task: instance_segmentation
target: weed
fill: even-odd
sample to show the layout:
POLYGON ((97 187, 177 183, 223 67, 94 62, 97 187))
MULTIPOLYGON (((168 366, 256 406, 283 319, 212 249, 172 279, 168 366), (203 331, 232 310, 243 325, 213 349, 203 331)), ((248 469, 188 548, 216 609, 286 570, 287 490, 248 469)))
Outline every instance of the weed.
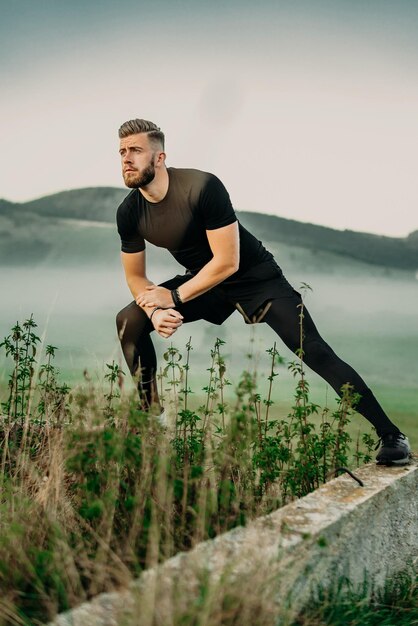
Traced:
POLYGON ((361 588, 355 589, 344 579, 339 579, 335 587, 327 591, 319 589, 307 608, 302 612, 292 626, 356 626, 412 626, 418 624, 418 578, 413 579, 410 574, 404 572, 386 582, 385 588, 378 592, 373 592, 365 582, 361 588))
MULTIPOLYGON (((173 429, 166 434, 151 414, 143 410, 136 396, 122 391, 123 370, 114 362, 106 365, 105 382, 109 390, 103 395, 86 376, 86 384, 72 391, 59 381, 59 373, 53 363, 57 347, 46 346, 44 364, 36 363, 38 338, 32 316, 21 325, 17 323, 1 345, 14 362, 0 425, 2 502, 0 561, 0 583, 4 600, 0 608, 14 619, 47 620, 60 611, 100 592, 126 585, 131 577, 178 552, 272 510, 317 488, 337 467, 348 462, 350 440, 345 431, 355 400, 349 386, 345 389, 336 410, 330 414, 310 401, 303 360, 302 306, 300 359, 288 365, 296 378, 293 407, 287 418, 279 418, 273 408, 274 385, 284 361, 275 345, 267 350, 270 361, 266 397, 258 393, 257 368, 253 369, 254 356, 250 350, 249 363, 236 385, 234 401, 227 401, 228 378, 222 340, 217 339, 210 353, 209 379, 204 388, 204 401, 199 403, 190 385, 191 337, 186 344, 186 357, 172 344, 164 355, 165 365, 158 378, 162 391, 170 398, 174 420, 173 429), (321 414, 319 426, 312 419, 321 414)), ((366 459, 374 442, 365 436, 356 442, 355 463, 366 459)))

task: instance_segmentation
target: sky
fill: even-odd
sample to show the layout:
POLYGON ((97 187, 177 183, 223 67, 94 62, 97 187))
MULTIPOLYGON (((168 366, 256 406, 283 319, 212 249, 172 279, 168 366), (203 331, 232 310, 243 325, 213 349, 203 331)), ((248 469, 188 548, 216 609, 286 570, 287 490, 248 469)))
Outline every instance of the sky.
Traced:
POLYGON ((205 3, 194 0, 115 1, 101 0, 1 0, 0 51, 0 77, 2 88, 0 107, 0 196, 17 203, 68 189, 99 186, 123 186, 120 170, 117 130, 124 121, 137 117, 153 120, 165 133, 168 166, 197 168, 215 173, 226 185, 236 210, 257 211, 338 228, 403 237, 418 228, 418 187, 416 179, 418 156, 418 1, 414 0, 258 0, 214 0, 205 3))

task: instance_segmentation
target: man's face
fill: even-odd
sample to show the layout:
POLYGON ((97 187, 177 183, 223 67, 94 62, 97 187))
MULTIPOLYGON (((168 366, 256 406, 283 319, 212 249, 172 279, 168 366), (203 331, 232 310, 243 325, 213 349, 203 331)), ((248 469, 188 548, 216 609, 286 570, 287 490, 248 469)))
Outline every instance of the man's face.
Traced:
POLYGON ((120 139, 120 147, 119 151, 121 158, 123 178, 126 186, 130 188, 138 188, 145 187, 153 181, 155 176, 155 160, 158 153, 153 147, 145 133, 140 133, 120 139))

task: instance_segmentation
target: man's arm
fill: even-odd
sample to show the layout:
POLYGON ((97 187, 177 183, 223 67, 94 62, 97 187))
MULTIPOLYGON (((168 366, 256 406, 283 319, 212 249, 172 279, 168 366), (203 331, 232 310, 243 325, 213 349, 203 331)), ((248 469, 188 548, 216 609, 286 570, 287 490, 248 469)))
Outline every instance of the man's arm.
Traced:
MULTIPOLYGON (((147 306, 141 306, 138 302, 138 295, 148 286, 155 286, 146 276, 145 250, 135 253, 127 253, 121 252, 121 257, 127 283, 132 294, 137 303, 144 311, 149 318, 153 309, 147 306)), ((167 338, 171 336, 182 323, 182 317, 179 312, 171 308, 164 310, 156 310, 152 317, 152 323, 157 332, 163 337, 167 338)))
MULTIPOLYGON (((178 289, 182 302, 186 302, 202 294, 223 281, 239 269, 239 238, 238 221, 234 223, 217 229, 206 231, 213 257, 194 277, 182 285, 178 289)), ((165 306, 174 306, 170 291, 166 288, 148 284, 136 299, 137 303, 146 310, 146 307, 165 306)))
POLYGON ((218 229, 206 231, 210 247, 214 257, 191 279, 182 285, 178 290, 182 301, 186 302, 204 293, 213 287, 222 282, 237 271, 239 267, 239 238, 238 221, 234 223, 218 229))
MULTIPOLYGON (((141 292, 145 289, 147 285, 153 285, 146 276, 146 269, 145 250, 135 253, 129 253, 121 252, 121 258, 127 284, 135 300, 140 292, 141 292)), ((144 307, 142 307, 147 314, 147 309, 144 307)))

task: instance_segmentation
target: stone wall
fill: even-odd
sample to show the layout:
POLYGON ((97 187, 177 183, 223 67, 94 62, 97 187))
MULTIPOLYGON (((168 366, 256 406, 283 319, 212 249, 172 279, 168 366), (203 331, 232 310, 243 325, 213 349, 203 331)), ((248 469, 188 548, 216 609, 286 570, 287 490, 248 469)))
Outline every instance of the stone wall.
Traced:
POLYGON ((285 625, 306 605, 319 586, 327 590, 346 579, 355 589, 367 581, 369 593, 382 588, 387 580, 401 572, 416 570, 418 559, 418 469, 415 463, 405 467, 383 467, 372 464, 360 468, 355 474, 364 482, 362 487, 346 474, 336 478, 309 495, 249 524, 201 544, 188 553, 180 553, 163 564, 146 572, 125 591, 103 594, 67 613, 59 615, 49 626, 168 626, 173 623, 173 615, 187 615, 197 604, 203 613, 217 602, 221 608, 227 599, 231 602, 239 602, 243 611, 257 616, 257 624, 285 625))

